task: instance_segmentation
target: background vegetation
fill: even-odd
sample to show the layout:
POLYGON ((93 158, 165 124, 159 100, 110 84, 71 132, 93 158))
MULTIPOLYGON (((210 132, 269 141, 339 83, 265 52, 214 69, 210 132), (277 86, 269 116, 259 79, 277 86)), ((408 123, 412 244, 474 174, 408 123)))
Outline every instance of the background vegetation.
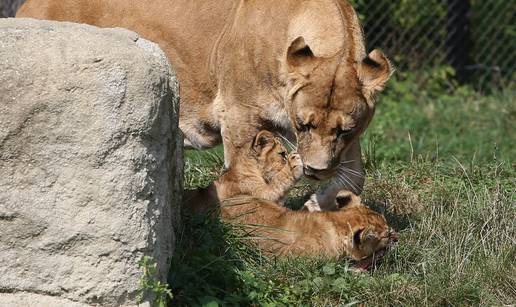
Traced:
MULTIPOLYGON (((351 0, 360 16, 365 31, 368 48, 381 48, 387 53, 401 71, 417 70, 447 63, 455 67, 465 65, 463 69, 467 79, 478 88, 488 92, 494 87, 503 87, 515 81, 516 55, 516 1, 496 0, 379 0, 375 1, 359 0, 351 0)), ((426 79, 420 76, 417 81, 422 84, 426 79)))
MULTIPOLYGON (((516 222, 514 156, 516 109, 514 88, 482 96, 468 86, 458 86, 452 79, 453 71, 445 66, 424 71, 428 80, 423 88, 417 85, 415 72, 400 74, 381 97, 374 120, 362 140, 367 168, 367 183, 363 197, 368 205, 385 214, 401 235, 398 248, 387 256, 384 262, 370 273, 358 274, 348 272, 349 261, 330 261, 322 259, 273 259, 262 256, 229 226, 200 217, 189 218, 180 236, 180 252, 173 261, 169 283, 175 296, 172 305, 230 306, 235 305, 284 306, 295 305, 308 306, 397 305, 504 305, 516 303, 516 222)), ((204 186, 217 177, 223 167, 222 150, 218 148, 210 151, 187 153, 185 180, 188 187, 204 186)), ((293 207, 299 207, 315 188, 310 182, 301 182, 292 192, 289 203, 293 207)))

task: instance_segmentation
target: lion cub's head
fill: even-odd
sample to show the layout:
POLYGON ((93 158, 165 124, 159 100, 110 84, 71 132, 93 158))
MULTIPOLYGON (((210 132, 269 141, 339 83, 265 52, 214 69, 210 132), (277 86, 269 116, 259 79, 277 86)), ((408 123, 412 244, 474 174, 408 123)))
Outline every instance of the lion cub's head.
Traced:
POLYGON ((245 195, 263 199, 275 202, 281 201, 288 191, 288 190, 303 175, 303 165, 300 156, 296 153, 288 153, 280 139, 270 132, 265 130, 258 133, 250 144, 240 150, 235 156, 235 160, 231 167, 216 182, 219 199, 223 199, 245 195))
POLYGON ((293 172, 293 176, 292 180, 298 179, 302 174, 302 163, 300 157, 295 153, 289 154, 287 150, 279 138, 269 131, 263 130, 256 135, 252 142, 250 149, 251 154, 249 156, 245 155, 244 159, 241 159, 240 163, 248 169, 256 168, 260 173, 262 178, 267 182, 271 182, 273 178, 286 169, 293 172), (248 165, 252 162, 252 166, 248 165))
POLYGON ((337 196, 337 203, 340 208, 337 215, 338 217, 335 221, 340 227, 347 228, 349 231, 345 244, 348 248, 348 252, 354 260, 360 261, 359 266, 366 268, 379 258, 398 241, 397 234, 388 224, 384 216, 378 213, 364 205, 359 197, 350 192, 340 192, 337 196))
POLYGON ((270 181, 274 175, 288 165, 288 153, 286 149, 279 139, 270 132, 268 131, 261 131, 254 137, 251 147, 251 155, 255 157, 256 161, 255 167, 259 168, 265 180, 270 181))

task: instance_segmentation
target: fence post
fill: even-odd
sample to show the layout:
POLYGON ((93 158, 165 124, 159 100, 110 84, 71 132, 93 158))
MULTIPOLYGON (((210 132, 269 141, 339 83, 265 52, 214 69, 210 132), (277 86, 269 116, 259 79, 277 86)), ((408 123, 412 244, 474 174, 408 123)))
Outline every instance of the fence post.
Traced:
POLYGON ((470 64, 470 51, 471 45, 469 31, 469 24, 470 0, 447 0, 447 22, 446 26, 447 30, 446 42, 447 52, 447 61, 456 70, 456 77, 459 82, 462 83, 467 82, 469 74, 466 67, 470 64))
POLYGON ((470 5, 469 0, 448 0, 448 7, 446 28, 447 32, 446 38, 447 56, 448 63, 454 68, 457 75, 457 80, 462 83, 468 81, 469 73, 466 68, 470 63, 470 53, 471 43, 469 33, 469 19, 470 5))

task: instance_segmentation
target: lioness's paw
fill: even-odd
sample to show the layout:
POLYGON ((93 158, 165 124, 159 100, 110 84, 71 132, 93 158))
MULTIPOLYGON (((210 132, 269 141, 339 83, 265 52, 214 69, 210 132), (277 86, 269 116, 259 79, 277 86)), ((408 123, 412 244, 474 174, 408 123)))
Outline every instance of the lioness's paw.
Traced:
POLYGON ((307 201, 306 201, 302 209, 303 210, 308 210, 309 212, 313 212, 322 211, 320 206, 316 198, 315 194, 311 196, 311 198, 307 201))
POLYGON ((296 153, 291 153, 288 158, 290 168, 291 168, 293 175, 293 176, 296 180, 302 177, 303 173, 303 163, 300 155, 296 153))

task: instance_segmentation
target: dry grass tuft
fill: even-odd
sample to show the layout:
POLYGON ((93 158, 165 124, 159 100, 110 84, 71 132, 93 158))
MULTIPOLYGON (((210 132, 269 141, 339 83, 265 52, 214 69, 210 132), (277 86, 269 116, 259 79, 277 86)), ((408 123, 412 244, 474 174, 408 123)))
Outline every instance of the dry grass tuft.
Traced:
POLYGON ((408 215, 420 212, 422 211, 424 207, 419 197, 419 193, 410 187, 403 176, 384 175, 377 171, 371 178, 370 176, 366 182, 363 199, 371 200, 387 208, 388 211, 398 215, 408 215))

